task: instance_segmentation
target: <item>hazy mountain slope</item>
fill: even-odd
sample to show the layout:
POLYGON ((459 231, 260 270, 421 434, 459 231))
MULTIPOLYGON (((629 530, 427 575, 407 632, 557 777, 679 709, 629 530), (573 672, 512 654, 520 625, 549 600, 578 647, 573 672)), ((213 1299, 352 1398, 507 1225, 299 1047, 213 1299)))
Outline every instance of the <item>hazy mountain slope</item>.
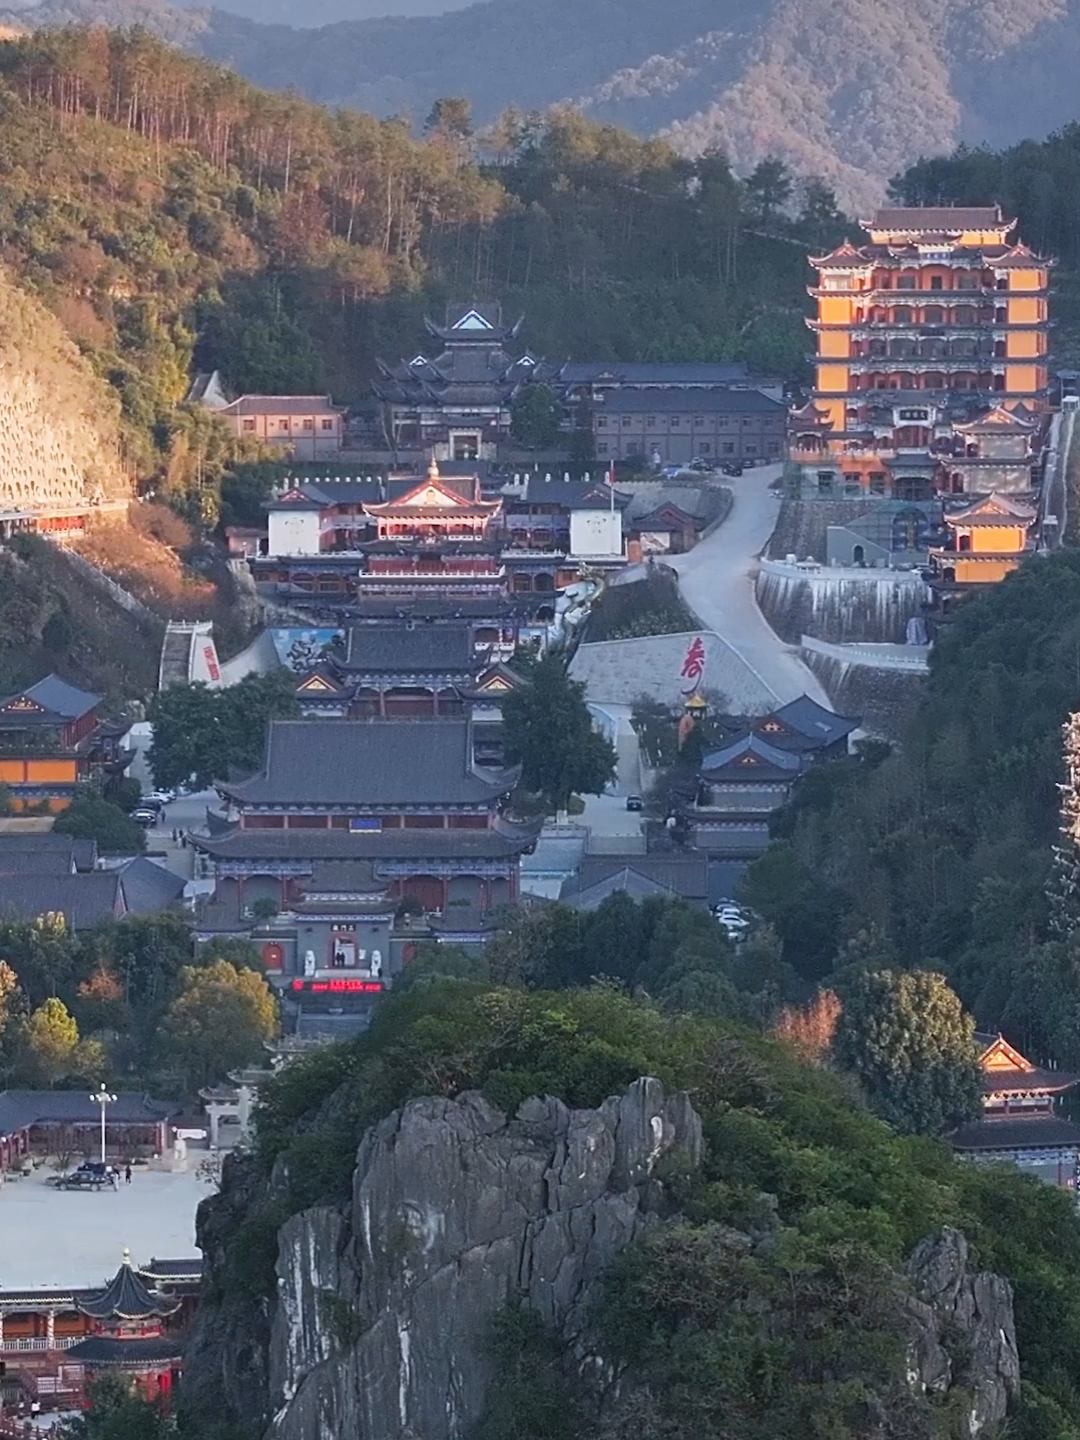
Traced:
MULTIPOLYGON (((468 94, 481 124, 510 104, 529 110, 571 100, 595 116, 646 134, 664 132, 688 154, 723 146, 744 170, 768 153, 778 153, 803 172, 826 175, 849 207, 869 206, 881 195, 885 179, 922 154, 945 153, 961 140, 1001 146, 1054 129, 1080 114, 1080 0, 646 0, 491 0, 437 16, 345 22, 298 31, 215 10, 176 13, 160 0, 48 0, 23 16, 42 24, 94 14, 124 24, 143 3, 149 27, 271 88, 295 87, 312 99, 421 120, 439 95, 468 94)), ((287 12, 295 0, 236 0, 253 9, 273 2, 287 12)), ((373 0, 313 0, 312 17, 325 5, 377 2, 373 0)))

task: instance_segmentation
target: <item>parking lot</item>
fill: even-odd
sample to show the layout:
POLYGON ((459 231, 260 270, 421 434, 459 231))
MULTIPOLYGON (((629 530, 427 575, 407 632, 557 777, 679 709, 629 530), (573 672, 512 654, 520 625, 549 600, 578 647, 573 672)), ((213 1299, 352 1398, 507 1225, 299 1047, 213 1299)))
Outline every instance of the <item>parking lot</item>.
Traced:
POLYGON ((194 1235, 195 1211, 200 1200, 212 1192, 212 1187, 196 1176, 196 1157, 192 1157, 189 1171, 174 1173, 135 1168, 131 1185, 121 1182, 118 1190, 60 1192, 45 1182, 56 1173, 45 1164, 28 1176, 0 1183, 0 1289, 98 1285, 115 1273, 126 1247, 137 1264, 152 1258, 182 1258, 198 1256, 194 1235))

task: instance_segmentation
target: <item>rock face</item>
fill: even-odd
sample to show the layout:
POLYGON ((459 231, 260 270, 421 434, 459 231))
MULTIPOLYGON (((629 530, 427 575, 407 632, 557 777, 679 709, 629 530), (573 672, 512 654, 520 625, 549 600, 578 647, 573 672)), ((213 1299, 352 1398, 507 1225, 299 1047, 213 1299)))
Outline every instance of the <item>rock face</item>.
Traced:
POLYGON ((54 316, 39 301, 19 289, 0 270, 0 509, 45 510, 51 505, 88 506, 131 496, 131 486, 118 461, 118 398, 94 374, 54 316))
POLYGON ((485 1351, 492 1317, 503 1303, 519 1297, 570 1339, 580 1332, 588 1290, 619 1250, 659 1217, 664 1191, 656 1170, 666 1156, 696 1166, 701 1150, 701 1123, 685 1095, 666 1096, 658 1080, 644 1078, 594 1111, 569 1110, 561 1101, 530 1099, 509 1119, 476 1094, 412 1102, 366 1133, 360 1145, 349 1212, 319 1207, 293 1217, 279 1233, 278 1295, 270 1339, 269 1394, 273 1440, 335 1440, 343 1434, 361 1440, 449 1440, 464 1433, 481 1412, 491 1369, 485 1351))
POLYGON ((963 1234, 949 1227, 917 1244, 905 1267, 911 1293, 907 1305, 913 1331, 909 1352, 909 1375, 914 1388, 923 1393, 942 1394, 957 1386, 971 1394, 971 1407, 966 1417, 967 1433, 973 1439, 1000 1424, 1005 1418, 1008 1401, 1019 1389, 1020 1375, 1011 1286, 1006 1279, 991 1273, 971 1273, 968 1267, 968 1244, 963 1234))

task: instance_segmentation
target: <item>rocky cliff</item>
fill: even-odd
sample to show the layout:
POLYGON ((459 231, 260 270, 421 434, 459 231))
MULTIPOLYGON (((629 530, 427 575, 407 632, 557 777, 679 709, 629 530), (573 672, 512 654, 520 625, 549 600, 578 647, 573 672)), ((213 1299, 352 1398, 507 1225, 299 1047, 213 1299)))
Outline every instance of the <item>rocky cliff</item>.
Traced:
MULTIPOLYGON (((611 1373, 590 1330, 589 1302, 611 1262, 627 1244, 651 1234, 661 1240, 671 1207, 663 1176, 696 1169, 702 1152, 702 1123, 685 1094, 667 1095, 656 1079, 642 1079, 593 1110, 572 1110, 556 1099, 529 1099, 509 1118, 473 1091, 454 1099, 416 1099, 368 1130, 360 1140, 349 1201, 292 1214, 276 1232, 275 1294, 263 1298, 229 1289, 225 1256, 227 1241, 268 1195, 249 1169, 234 1167, 222 1192, 200 1209, 200 1240, 209 1266, 208 1287, 186 1363, 185 1401, 195 1416, 226 1418, 266 1440, 411 1440, 452 1440, 467 1435, 482 1413, 494 1369, 488 1341, 494 1316, 510 1301, 522 1301, 563 1343, 567 1367, 587 1379, 598 1434, 624 1410, 635 1379, 626 1372, 608 1394, 595 1378, 611 1373)), ((906 1387, 926 1413, 918 1434, 926 1434, 931 1403, 961 1391, 966 1436, 992 1435, 1018 1385, 1019 1370, 1010 1286, 999 1276, 972 1272, 964 1235, 948 1229, 921 1242, 896 1280, 896 1332, 907 1337, 906 1387)), ((727 1233, 736 1252, 770 1263, 779 1229, 768 1226, 753 1234, 727 1233)), ((763 1298, 753 1308, 762 1326, 779 1332, 792 1320, 763 1298)), ((269 1180, 269 1197, 285 1178, 279 1174, 269 1180)))
POLYGON ((76 505, 122 499, 131 492, 118 460, 119 405, 114 394, 93 373, 56 318, 32 296, 22 291, 0 270, 0 510, 40 510, 52 504, 76 505))

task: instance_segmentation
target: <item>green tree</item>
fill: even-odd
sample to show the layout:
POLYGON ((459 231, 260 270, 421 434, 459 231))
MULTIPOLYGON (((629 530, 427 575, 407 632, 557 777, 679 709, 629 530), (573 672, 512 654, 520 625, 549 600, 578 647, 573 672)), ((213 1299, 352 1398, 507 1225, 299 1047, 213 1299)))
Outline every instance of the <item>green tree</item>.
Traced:
POLYGON ((769 225, 783 209, 793 193, 794 184, 791 172, 783 161, 773 155, 760 161, 745 181, 744 185, 752 207, 763 225, 769 225))
POLYGON ((471 101, 464 97, 442 97, 435 101, 424 125, 425 133, 440 135, 462 141, 468 140, 473 130, 471 101))
POLYGON ((276 1034, 278 1023, 277 1002, 265 978, 250 969, 238 968, 225 960, 216 960, 204 967, 187 966, 180 973, 180 991, 169 1007, 163 1025, 163 1040, 186 1076, 191 1091, 262 1057, 264 1043, 276 1034))
POLYGON ((86 1411, 64 1425, 62 1432, 65 1440, 162 1440, 176 1433, 175 1423, 162 1402, 145 1399, 123 1376, 106 1374, 93 1379, 88 1388, 88 1406, 86 1411))
POLYGON ((530 684, 508 695, 502 707, 507 759, 512 764, 522 764, 522 782, 529 791, 542 795, 551 809, 565 809, 572 793, 600 795, 616 773, 616 752, 608 740, 594 728, 584 697, 584 685, 569 679, 561 659, 553 655, 545 657, 533 670, 530 684))
POLYGON ((118 806, 94 794, 76 795, 67 809, 58 816, 53 828, 55 833, 95 840, 102 854, 135 855, 146 850, 145 831, 118 806))
POLYGON ((875 1110, 901 1131, 936 1135, 976 1115, 980 1107, 980 1074, 973 1022, 942 975, 924 971, 904 972, 882 970, 857 973, 842 989, 843 1008, 834 1033, 833 1054, 836 1063, 856 1076, 875 1110))
POLYGON ((548 449, 556 445, 559 439, 560 419, 559 407, 553 390, 546 384, 537 383, 524 386, 519 390, 513 401, 511 410, 513 438, 520 444, 530 449, 548 449))
POLYGON ((191 781, 203 788, 215 778, 226 778, 231 768, 250 771, 258 767, 263 758, 267 728, 271 718, 292 718, 299 712, 294 692, 295 678, 284 668, 270 673, 249 675, 232 687, 213 691, 200 682, 173 686, 157 693, 148 713, 154 728, 148 759, 158 785, 173 786, 191 781))
POLYGON ((17 1066, 20 1074, 29 1084, 50 1087, 72 1071, 79 1042, 78 1026, 61 999, 53 997, 48 999, 28 1016, 22 1027, 18 1045, 17 1066))

